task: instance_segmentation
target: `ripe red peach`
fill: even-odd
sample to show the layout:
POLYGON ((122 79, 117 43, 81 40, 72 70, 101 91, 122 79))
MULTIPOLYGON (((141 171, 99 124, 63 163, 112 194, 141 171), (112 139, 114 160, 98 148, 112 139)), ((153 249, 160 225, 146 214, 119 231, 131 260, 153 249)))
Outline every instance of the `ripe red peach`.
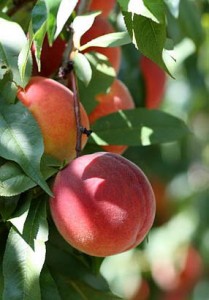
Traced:
POLYGON ((163 97, 165 90, 166 79, 166 75, 164 71, 156 64, 148 58, 144 56, 140 59, 140 67, 142 74, 144 78, 145 90, 145 106, 150 109, 154 109, 159 107, 163 97))
POLYGON ((156 211, 155 224, 157 224, 159 226, 163 224, 168 221, 171 217, 173 212, 173 208, 174 208, 172 204, 173 204, 166 192, 166 182, 165 182, 161 179, 160 179, 155 176, 153 176, 150 180, 155 196, 156 200, 156 211))
POLYGON ((102 0, 92 0, 90 4, 89 9, 91 11, 101 10, 102 11, 101 16, 105 17, 106 19, 110 13, 113 9, 116 3, 116 1, 114 0, 110 0, 106 1, 102 0))
POLYGON ((190 244, 187 249, 181 249, 179 255, 175 261, 171 262, 164 262, 163 259, 157 262, 152 268, 152 274, 155 281, 162 290, 172 291, 176 293, 186 292, 190 291, 197 281, 200 279, 203 269, 202 259, 198 251, 190 244))
POLYGON ((119 155, 105 152, 98 152, 81 156, 75 159, 66 167, 57 174, 52 188, 54 197, 50 199, 50 206, 52 217, 59 232, 68 243, 77 249, 89 255, 103 257, 116 254, 133 248, 142 242, 145 237, 152 226, 155 214, 155 200, 152 188, 147 178, 139 167, 130 161, 119 155))
MULTIPOLYGON (((101 94, 96 96, 96 101, 97 99, 98 104, 93 111, 89 114, 89 118, 90 124, 92 124, 98 119, 102 117, 118 111, 119 110, 133 109, 135 106, 133 99, 128 89, 125 85, 124 83, 117 79, 116 78, 111 86, 110 91, 106 94, 101 94)), ((121 154, 127 149, 127 146, 123 145, 110 145, 106 146, 101 147, 106 151, 121 154)))
MULTIPOLYGON (((73 94, 70 90, 60 83, 52 79, 36 76, 38 77, 32 77, 27 86, 18 90, 17 96, 20 101, 27 107, 34 117, 39 125, 42 133, 44 144, 45 153, 46 153, 62 161, 68 161, 74 158, 76 154, 75 148, 76 144, 76 123, 74 111, 74 105, 73 94)), ((89 127, 88 117, 85 110, 80 104, 82 125, 87 128, 89 127)), ((86 135, 82 135, 82 146, 84 146, 87 140, 86 135)))
MULTIPOLYGON (((95 20, 91 28, 82 36, 81 41, 81 45, 85 44, 91 40, 103 35, 115 32, 111 24, 105 19, 99 16, 95 19, 95 20)), ((84 53, 92 51, 98 52, 106 56, 112 65, 117 73, 120 67, 121 57, 121 48, 119 47, 104 48, 102 47, 90 47, 83 51, 84 53)))
POLYGON ((134 295, 131 299, 132 300, 148 300, 150 297, 150 287, 148 281, 144 279, 142 279, 138 288, 138 289, 134 295))
POLYGON ((33 43, 31 50, 32 50, 33 66, 33 70, 32 72, 33 76, 38 76, 36 75, 47 77, 51 76, 54 72, 56 72, 61 65, 62 61, 63 54, 66 46, 66 42, 60 37, 56 39, 51 47, 49 45, 47 37, 45 37, 42 48, 41 55, 41 69, 39 73, 34 53, 35 53, 35 46, 33 43))
POLYGON ((159 297, 159 300, 185 300, 189 299, 189 293, 185 291, 178 290, 176 291, 170 291, 166 292, 159 297))

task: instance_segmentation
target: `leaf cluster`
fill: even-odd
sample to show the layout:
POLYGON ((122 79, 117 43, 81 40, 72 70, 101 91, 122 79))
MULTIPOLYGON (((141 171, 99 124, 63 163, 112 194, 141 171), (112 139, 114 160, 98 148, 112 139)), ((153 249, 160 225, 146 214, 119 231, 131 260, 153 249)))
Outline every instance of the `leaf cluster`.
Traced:
MULTIPOLYGON (((142 54, 150 58, 169 74, 171 74, 163 57, 170 49, 168 33, 170 29, 169 22, 177 22, 178 17, 184 28, 184 34, 192 39, 198 47, 202 40, 202 35, 197 16, 193 10, 190 1, 184 0, 175 6, 171 1, 156 0, 150 1, 118 0, 118 8, 124 19, 124 30, 96 38, 84 45, 80 45, 81 37, 92 25, 99 12, 76 15, 76 6, 79 0, 59 0, 17 1, 3 0, 0 4, 0 164, 0 257, 2 266, 0 270, 0 289, 3 300, 23 299, 27 300, 52 299, 72 299, 120 299, 112 294, 105 280, 98 272, 102 260, 84 255, 77 252, 64 242, 55 229, 48 213, 48 201, 51 194, 50 185, 53 178, 63 165, 44 154, 43 139, 38 125, 29 111, 16 98, 18 88, 24 88, 30 79, 33 69, 31 51, 32 43, 36 46, 36 62, 41 69, 41 52, 46 35, 51 46, 59 35, 68 43, 67 51, 63 57, 63 64, 65 64, 73 43, 75 52, 73 57, 74 67, 78 82, 79 96, 87 112, 90 113, 96 105, 95 96, 100 93, 106 93, 117 75, 105 56, 94 52, 85 54, 81 52, 93 46, 102 47, 120 47, 131 44, 142 54), (191 23, 183 13, 189 9, 196 25, 194 32, 191 23), (69 33, 69 24, 73 29, 73 34, 69 33)), ((111 144, 135 146, 146 146, 179 140, 190 132, 182 120, 167 113, 157 110, 150 111, 144 108, 138 107, 131 111, 120 111, 98 120, 92 127, 93 133, 86 148, 111 144)), ((180 38, 176 33, 174 43, 180 38)))

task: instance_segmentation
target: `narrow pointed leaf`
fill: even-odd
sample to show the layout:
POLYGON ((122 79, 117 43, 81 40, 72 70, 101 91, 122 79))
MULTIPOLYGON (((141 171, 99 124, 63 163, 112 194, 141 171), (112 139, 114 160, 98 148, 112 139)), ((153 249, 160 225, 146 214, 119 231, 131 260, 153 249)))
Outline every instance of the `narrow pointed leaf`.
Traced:
POLYGON ((58 289, 54 279, 53 278, 47 266, 44 266, 41 272, 40 280, 41 294, 41 299, 44 300, 50 300, 53 294, 53 300, 62 300, 58 289))
POLYGON ((10 21, 0 18, 0 28, 3 28, 0 31, 0 59, 7 67, 12 77, 14 82, 18 85, 24 87, 27 83, 30 76, 31 70, 31 61, 28 59, 24 64, 25 72, 24 77, 20 74, 18 66, 18 57, 20 53, 27 43, 27 39, 25 34, 20 25, 14 22, 10 21))
POLYGON ((36 184, 31 178, 27 176, 17 164, 12 162, 8 162, 6 163, 0 167, 0 196, 9 197, 20 194, 21 193, 35 186, 36 184))
POLYGON ((44 0, 47 10, 47 30, 49 42, 50 46, 53 43, 55 34, 56 32, 56 22, 57 14, 59 9, 60 3, 61 5, 62 0, 44 0))
POLYGON ((100 14, 101 13, 95 12, 97 13, 89 13, 85 15, 79 16, 76 17, 73 22, 72 26, 74 31, 73 38, 74 47, 78 48, 79 50, 80 46, 80 40, 83 34, 90 29, 93 24, 96 17, 96 16, 100 14))
POLYGON ((41 296, 39 282, 39 278, 42 267, 44 262, 45 254, 45 246, 44 242, 37 240, 35 242, 35 249, 33 250, 25 241, 20 234, 16 232, 12 227, 10 231, 7 242, 5 252, 3 263, 4 287, 3 300, 23 300, 41 300, 41 296))
POLYGON ((131 39, 128 33, 129 32, 124 31, 123 32, 119 32, 107 34, 94 39, 90 41, 84 45, 80 47, 80 51, 82 51, 90 47, 118 47, 131 43, 131 39))
POLYGON ((82 53, 77 53, 74 58, 74 66, 77 77, 83 82, 85 86, 89 86, 88 85, 91 80, 92 76, 92 71, 91 66, 88 60, 85 55, 81 54, 82 53))
POLYGON ((31 45, 29 40, 27 40, 18 57, 18 66, 20 74, 21 81, 27 83, 28 79, 27 81, 27 77, 25 81, 25 74, 28 74, 29 78, 31 76, 32 70, 32 58, 30 49, 31 45), (27 69, 28 67, 28 71, 27 69))
POLYGON ((35 248, 35 241, 47 242, 48 238, 48 227, 46 213, 46 202, 44 198, 39 197, 39 199, 33 199, 31 202, 29 212, 28 214, 25 222, 22 236, 27 243, 34 250, 35 248))
POLYGON ((31 194, 27 195, 26 199, 24 199, 24 202, 18 210, 13 214, 11 219, 8 220, 12 223, 12 224, 19 232, 21 235, 23 232, 24 226, 29 212, 31 201, 31 194))
POLYGON ((41 0, 38 0, 32 10, 31 14, 32 30, 34 34, 41 28, 46 21, 47 19, 47 9, 45 1, 41 0))
POLYGON ((139 50, 146 56, 155 62, 162 68, 167 72, 169 73, 169 72, 165 63, 163 59, 163 53, 166 42, 166 27, 165 23, 163 24, 159 24, 155 22, 150 19, 143 16, 134 15, 133 20, 133 27, 136 44, 139 50))
POLYGON ((122 10, 126 12, 130 12, 134 14, 142 15, 143 16, 149 18, 158 23, 162 22, 164 18, 164 4, 162 0, 151 1, 149 0, 137 1, 139 0, 118 0, 122 10))
POLYGON ((96 300, 116 300, 123 299, 107 291, 101 291, 94 288, 80 281, 78 281, 70 280, 69 278, 61 276, 58 274, 54 274, 57 285, 60 290, 60 293, 63 300, 68 300, 70 295, 73 300, 89 300, 87 299, 96 300))
POLYGON ((12 215, 16 209, 18 204, 19 198, 19 196, 9 197, 1 197, 0 195, 0 212, 2 220, 6 222, 12 215))
POLYGON ((72 13, 74 9, 78 2, 78 0, 74 0, 68 1, 70 0, 62 0, 59 7, 57 14, 56 27, 55 40, 57 37, 61 32, 66 22, 72 13))
MULTIPOLYGON (((17 195, 22 193, 36 186, 36 184, 31 178, 27 176, 19 166, 14 162, 9 161, 0 167, 0 196, 9 197, 17 195)), ((43 168, 43 175, 46 180, 58 171, 54 168, 45 166, 43 168)))
POLYGON ((86 53, 85 56, 88 60, 91 66, 92 72, 92 78, 87 87, 82 81, 79 81, 79 92, 80 98, 84 104, 85 108, 88 113, 92 111, 92 110, 96 105, 95 96, 100 93, 104 92, 105 93, 108 89, 112 83, 115 77, 115 71, 111 65, 110 64, 107 57, 99 53, 93 52, 89 53, 86 53))
POLYGON ((166 4, 171 14, 176 18, 178 18, 179 14, 179 12, 180 0, 174 0, 176 1, 170 0, 165 0, 165 4, 166 4))

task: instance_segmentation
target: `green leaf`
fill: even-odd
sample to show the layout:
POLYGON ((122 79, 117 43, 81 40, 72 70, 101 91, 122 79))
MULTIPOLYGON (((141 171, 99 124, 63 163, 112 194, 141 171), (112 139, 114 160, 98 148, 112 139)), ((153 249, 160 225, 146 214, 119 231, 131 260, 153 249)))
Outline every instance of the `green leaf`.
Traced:
POLYGON ((50 45, 52 45, 56 31, 56 22, 57 14, 59 9, 60 3, 61 5, 62 0, 44 0, 47 10, 47 30, 49 42, 50 45))
POLYGON ((17 88, 16 84, 12 81, 12 76, 11 78, 9 71, 8 74, 7 72, 2 80, 0 80, 0 98, 4 99, 5 102, 10 103, 14 103, 15 101, 16 96, 18 88, 17 88))
POLYGON ((57 24, 55 25, 57 25, 56 29, 55 38, 56 39, 61 32, 65 24, 72 13, 74 9, 78 2, 78 0, 70 0, 72 1, 66 0, 62 0, 59 7, 57 15, 57 21, 56 19, 57 24))
MULTIPOLYGON (((7 4, 8 0, 1 0, 0 5, 0 10, 3 11, 3 9, 8 3, 7 4)), ((2 12, 1 13, 2 15, 2 12)))
POLYGON ((46 3, 42 0, 38 0, 32 10, 31 15, 32 29, 34 33, 35 33, 43 26, 47 19, 47 10, 46 3))
POLYGON ((35 48, 35 57, 39 72, 41 68, 40 62, 41 52, 43 43, 47 30, 47 8, 45 2, 42 0, 38 0, 32 11, 31 24, 30 22, 29 31, 29 36, 31 43, 31 45, 33 41, 35 48))
POLYGON ((135 5, 135 0, 129 2, 128 0, 119 0, 120 3, 123 10, 123 13, 126 26, 132 41, 136 47, 141 53, 149 58, 157 64, 163 69, 170 75, 172 76, 169 71, 164 61, 164 57, 170 53, 165 49, 166 45, 166 29, 167 31, 165 17, 166 17, 165 10, 165 6, 163 0, 151 1, 146 0, 140 1, 139 5, 135 5))
POLYGON ((25 74, 27 74, 30 78, 32 71, 32 61, 31 50, 30 52, 31 45, 30 40, 27 40, 26 44, 25 44, 20 53, 18 57, 18 66, 20 74, 20 75, 22 82, 26 82, 27 83, 28 79, 27 81, 27 77, 25 81, 25 74), (29 64, 28 65, 28 60, 31 63, 29 64))
POLYGON ((35 245, 34 250, 27 244, 20 234, 16 232, 12 227, 11 229, 8 238, 5 251, 3 263, 4 287, 3 300, 23 300, 41 300, 40 288, 39 283, 39 276, 44 262, 45 254, 45 243, 39 240, 35 240, 35 245))
POLYGON ((81 46, 79 50, 82 51, 88 48, 93 46, 100 47, 118 47, 131 43, 131 39, 128 33, 129 32, 123 31, 125 32, 119 32, 107 34, 94 39, 85 44, 81 46))
MULTIPOLYGON (((36 186, 36 184, 31 178, 26 175, 23 171, 15 162, 11 162, 9 161, 0 167, 0 196, 9 197, 17 195, 22 193, 36 186)), ((57 172, 57 169, 50 167, 42 165, 41 164, 41 168, 43 175, 44 178, 47 179, 53 175, 57 172)))
POLYGON ((15 212, 9 220, 9 221, 19 232, 21 234, 23 233, 24 225, 28 215, 30 207, 31 199, 31 194, 30 194, 25 197, 23 197, 22 202, 22 204, 16 212, 15 210, 15 212))
POLYGON ((114 295, 110 292, 106 292, 95 289, 88 285, 80 281, 74 281, 69 279, 69 278, 61 276, 55 273, 54 277, 56 281, 57 286, 59 287, 61 296, 63 300, 68 300, 70 294, 71 299, 76 300, 89 300, 87 299, 95 300, 117 300, 122 299, 115 295, 114 295))
POLYGON ((3 266, 2 268, 3 262, 3 257, 5 249, 6 242, 8 233, 8 229, 6 225, 6 224, 1 222, 0 227, 0 234, 1 238, 0 243, 0 294, 2 299, 4 285, 3 270, 3 266))
POLYGON ((88 60, 85 55, 80 53, 76 53, 76 54, 73 60, 74 62, 74 66, 77 77, 83 82, 85 86, 89 86, 88 85, 91 80, 92 76, 92 71, 91 66, 88 60))
MULTIPOLYGON (((36 41, 43 39, 40 30, 43 32, 43 26, 45 29, 45 34, 47 31, 48 35, 49 44, 52 45, 54 40, 56 39, 61 32, 65 24, 72 13, 75 7, 79 0, 38 0, 32 11, 32 29, 35 35, 37 35, 40 37, 36 37, 36 41)), ((40 43, 37 44, 41 47, 40 43)))
POLYGON ((36 184, 32 179, 28 177, 16 163, 11 162, 7 162, 2 166, 0 168, 0 196, 9 197, 20 194, 21 193, 35 186, 36 184))
POLYGON ((7 221, 11 216, 14 212, 17 206, 19 198, 19 196, 15 196, 13 197, 0 197, 0 214, 3 220, 3 221, 7 221))
POLYGON ((158 23, 160 23, 164 22, 164 17, 165 19, 164 12, 164 2, 161 0, 157 0, 153 1, 147 0, 140 1, 136 0, 118 0, 122 10, 126 12, 131 12, 132 14, 136 14, 141 15, 150 19, 158 23))
POLYGON ((163 51, 165 46, 166 40, 166 27, 165 23, 163 24, 154 22, 152 20, 142 16, 134 15, 133 20, 133 27, 136 44, 138 49, 146 56, 152 60, 156 63, 167 72, 169 73, 169 72, 164 62, 163 57, 163 51))
POLYGON ((42 47, 46 33, 47 28, 46 25, 46 21, 39 29, 32 38, 31 43, 33 40, 33 42, 35 46, 35 55, 36 61, 38 68, 39 72, 41 69, 41 53, 42 47))
POLYGON ((93 133, 89 139, 89 142, 95 142, 100 145, 106 145, 110 144, 121 145, 128 145, 133 146, 138 145, 142 145, 144 146, 153 144, 164 143, 174 141, 180 139, 184 136, 190 132, 183 121, 173 116, 161 111, 155 110, 148 110, 141 108, 136 108, 138 109, 120 111, 102 118, 96 121, 92 126, 93 133))
MULTIPOLYGON (((6 64, 5 64, 3 60, 0 60, 0 80, 2 80, 6 73, 8 73, 9 70, 6 64)), ((2 52, 2 48, 0 51, 2 52)))
POLYGON ((29 59, 24 62, 24 66, 26 73, 22 77, 18 68, 18 57, 21 51, 27 44, 27 39, 24 32, 21 27, 17 23, 0 18, 0 28, 4 28, 0 32, 0 61, 8 68, 7 72, 11 72, 13 81, 18 85, 24 87, 27 83, 30 77, 31 71, 31 60, 29 59))
POLYGON ((198 49, 202 43, 204 39, 204 35, 202 26, 201 21, 201 15, 199 10, 198 9, 198 5, 192 1, 185 0, 180 2, 179 22, 182 30, 185 36, 186 35, 192 39, 198 49))
POLYGON ((46 263, 49 268, 51 274, 54 278, 54 274, 59 274, 65 277, 69 278, 69 280, 80 280, 93 287, 94 288, 104 291, 108 291, 108 285, 105 279, 99 274, 94 274, 91 269, 82 256, 83 254, 80 253, 76 255, 76 253, 72 247, 63 239, 58 232, 54 230, 52 231, 53 226, 50 226, 50 230, 49 241, 47 242, 46 263))
POLYGON ((80 47, 80 40, 83 34, 90 29, 93 24, 96 17, 97 16, 101 13, 97 12, 92 12, 85 15, 79 16, 76 17, 73 22, 72 27, 74 31, 73 38, 73 43, 75 48, 79 49, 80 47))
POLYGON ((95 289, 88 285, 82 282, 78 281, 71 281, 70 284, 72 288, 77 294, 77 296, 79 296, 83 295, 80 299, 84 299, 87 298, 87 299, 96 300, 98 299, 103 300, 116 300, 123 299, 119 297, 115 295, 114 295, 110 292, 105 292, 95 289), (83 297, 85 294, 85 298, 84 298, 83 297))
POLYGON ((40 162, 44 149, 43 142, 41 138, 41 133, 36 121, 34 119, 26 107, 23 106, 19 101, 17 104, 9 104, 9 105, 2 103, 1 105, 0 118, 0 133, 1 137, 0 144, 0 155, 6 159, 14 161, 19 164, 24 171, 30 178, 44 189, 47 193, 51 195, 51 192, 42 175, 40 171, 40 162))
MULTIPOLYGON (((165 7, 164 0, 157 0, 153 1, 147 0, 143 0, 144 4, 144 5, 154 17, 153 19, 152 17, 153 22, 156 18, 156 22, 164 24, 165 22, 165 7)), ((146 15, 143 16, 147 17, 146 15)))
POLYGON ((52 294, 53 296, 53 300, 62 300, 57 287, 55 281, 52 276, 50 272, 47 267, 48 266, 44 266, 41 272, 40 280, 41 294, 41 299, 44 300, 48 300, 52 298, 52 294))
POLYGON ((42 242, 46 242, 48 239, 48 228, 46 212, 46 201, 40 197, 37 199, 33 199, 31 202, 29 212, 25 221, 24 226, 23 233, 22 235, 24 239, 31 248, 35 251, 36 240, 37 241, 42 242))
POLYGON ((174 0, 176 1, 170 0, 164 0, 171 14, 172 15, 176 18, 178 18, 179 14, 179 12, 180 0, 174 0))
POLYGON ((106 93, 113 81, 115 77, 115 71, 111 65, 110 64, 107 57, 99 53, 93 52, 89 53, 86 53, 85 55, 90 63, 92 71, 92 78, 88 86, 85 86, 83 82, 79 80, 79 93, 81 101, 84 105, 87 112, 88 113, 90 113, 97 104, 95 100, 95 96, 98 94, 102 93, 106 93))

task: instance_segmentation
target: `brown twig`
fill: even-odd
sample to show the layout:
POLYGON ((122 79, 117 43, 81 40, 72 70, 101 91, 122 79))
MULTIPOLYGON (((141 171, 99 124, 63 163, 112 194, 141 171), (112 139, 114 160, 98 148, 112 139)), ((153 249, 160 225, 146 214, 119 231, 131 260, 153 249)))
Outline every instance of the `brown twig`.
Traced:
MULTIPOLYGON (((73 66, 73 59, 77 51, 74 46, 73 41, 73 31, 72 31, 72 35, 68 42, 63 58, 63 63, 60 72, 62 79, 66 80, 66 85, 67 87, 72 89, 74 102, 74 109, 76 124, 76 143, 75 147, 76 153, 76 157, 80 156, 80 155, 82 148, 82 134, 86 134, 88 136, 90 135, 92 131, 87 129, 82 126, 81 121, 80 101, 79 96, 76 75, 73 66)), ((81 0, 78 9, 77 14, 81 14, 85 12, 88 8, 91 0, 81 0)), ((70 26, 70 30, 73 30, 71 27, 70 26)))
POLYGON ((74 102, 74 108, 76 123, 76 132, 77 136, 76 141, 76 148, 75 146, 76 153, 76 157, 80 156, 81 150, 81 146, 82 132, 81 127, 82 129, 81 120, 80 104, 78 92, 77 81, 74 71, 71 71, 70 74, 69 78, 71 82, 73 94, 74 102))

